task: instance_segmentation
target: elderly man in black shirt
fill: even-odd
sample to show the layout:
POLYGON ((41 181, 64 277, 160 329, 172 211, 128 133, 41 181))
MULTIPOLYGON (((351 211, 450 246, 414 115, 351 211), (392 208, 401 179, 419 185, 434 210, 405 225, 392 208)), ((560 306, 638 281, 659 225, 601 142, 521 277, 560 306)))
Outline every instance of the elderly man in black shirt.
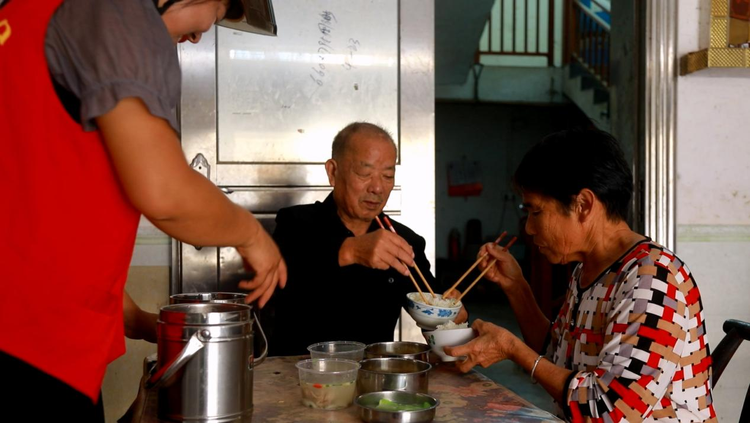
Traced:
MULTIPOLYGON (((395 142, 384 129, 372 124, 359 122, 350 124, 338 133, 334 139, 331 158, 324 165, 333 191, 324 201, 281 209, 277 215, 274 237, 288 266, 288 282, 285 290, 275 292, 276 320, 270 345, 271 355, 294 355, 307 353, 306 346, 316 342, 340 340, 358 341, 366 344, 393 340, 395 325, 406 300, 406 294, 415 290, 405 265, 417 265, 432 286, 435 281, 424 252, 425 240, 407 227, 390 218, 398 235, 380 228, 374 218, 386 216, 382 211, 393 188, 397 156, 395 142)), ((467 314, 463 309, 456 321, 466 320, 467 314)))

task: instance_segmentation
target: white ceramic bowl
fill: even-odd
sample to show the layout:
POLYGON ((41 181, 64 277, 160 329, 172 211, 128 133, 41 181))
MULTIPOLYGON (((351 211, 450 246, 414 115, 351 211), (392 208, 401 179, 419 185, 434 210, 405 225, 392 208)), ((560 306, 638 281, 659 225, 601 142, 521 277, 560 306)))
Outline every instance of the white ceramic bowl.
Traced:
POLYGON ((456 346, 465 344, 470 341, 476 336, 472 328, 460 328, 458 329, 451 329, 437 330, 424 333, 433 353, 437 355, 444 361, 455 361, 466 357, 455 357, 447 355, 442 348, 448 346, 456 346))
MULTIPOLYGON (((460 302, 451 307, 442 307, 425 304, 417 291, 407 294, 408 303, 407 311, 421 328, 428 330, 435 330, 437 325, 444 324, 449 321, 453 321, 457 316, 462 306, 460 302)), ((428 301, 432 301, 432 295, 429 293, 423 293, 428 301)), ((442 300, 442 295, 436 293, 435 297, 442 300)))

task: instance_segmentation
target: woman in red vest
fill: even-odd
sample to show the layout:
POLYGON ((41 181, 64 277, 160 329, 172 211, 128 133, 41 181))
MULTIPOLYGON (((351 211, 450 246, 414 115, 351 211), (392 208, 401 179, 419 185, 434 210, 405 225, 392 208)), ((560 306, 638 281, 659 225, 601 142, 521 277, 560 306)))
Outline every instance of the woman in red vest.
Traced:
POLYGON ((4 417, 14 421, 48 421, 70 418, 77 422, 104 421, 99 389, 108 363, 123 353, 123 292, 139 219, 142 214, 168 235, 193 245, 235 247, 257 276, 239 286, 252 291, 247 301, 259 300, 261 307, 277 287, 286 283, 286 266, 274 243, 252 214, 228 200, 210 181, 188 167, 180 145, 175 109, 180 95, 181 77, 175 44, 182 41, 198 42, 202 34, 227 16, 236 20, 244 15, 240 0, 40 0, 36 1, 0 0, 0 196, 4 204, 0 209, 0 252, 4 274, 0 281, 3 293, 0 297, 0 364, 7 387, 0 401, 4 417))

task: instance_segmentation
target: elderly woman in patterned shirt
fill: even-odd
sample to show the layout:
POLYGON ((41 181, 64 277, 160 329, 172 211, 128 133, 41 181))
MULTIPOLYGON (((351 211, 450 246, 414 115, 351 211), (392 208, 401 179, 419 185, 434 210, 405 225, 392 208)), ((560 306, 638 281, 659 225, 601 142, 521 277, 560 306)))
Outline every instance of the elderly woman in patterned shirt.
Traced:
POLYGON ((490 254, 481 266, 486 268, 492 258, 497 261, 485 276, 500 286, 507 295, 522 332, 523 340, 501 327, 479 320, 472 324, 479 337, 464 345, 445 349, 448 354, 468 357, 457 365, 465 372, 478 364, 484 367, 509 358, 530 373, 532 381, 540 383, 559 405, 567 420, 613 422, 624 421, 691 422, 716 421, 711 392, 711 363, 700 295, 690 270, 673 252, 630 229, 626 221, 633 183, 631 171, 616 140, 608 134, 591 129, 552 133, 527 153, 514 175, 514 185, 522 195, 528 218, 525 229, 541 253, 553 264, 577 263, 570 280, 565 302, 555 320, 550 322, 540 310, 516 260, 491 242, 481 249, 490 254))

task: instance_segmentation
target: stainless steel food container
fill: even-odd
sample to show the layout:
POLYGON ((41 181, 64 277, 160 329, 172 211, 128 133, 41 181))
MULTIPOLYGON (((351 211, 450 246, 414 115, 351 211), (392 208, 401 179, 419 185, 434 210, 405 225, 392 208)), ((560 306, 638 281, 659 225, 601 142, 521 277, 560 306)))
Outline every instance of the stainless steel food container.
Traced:
POLYGON ((158 388, 158 415, 160 419, 196 422, 250 422, 252 418, 252 369, 254 365, 251 309, 248 305, 225 303, 170 304, 161 308, 157 325, 158 349, 157 371, 148 379, 147 387, 158 388))
POLYGON ((395 342, 385 342, 370 344, 365 348, 365 358, 377 358, 392 357, 414 359, 424 361, 428 361, 428 355, 431 348, 426 344, 414 342, 397 341, 395 342))
POLYGON ((170 304, 187 303, 223 303, 244 304, 244 300, 247 294, 224 292, 198 292, 196 293, 187 293, 175 294, 170 296, 170 304))
POLYGON ((436 410, 439 405, 439 400, 431 396, 425 394, 399 391, 389 391, 385 392, 374 392, 361 395, 356 398, 354 402, 358 408, 358 415, 364 422, 373 423, 425 423, 433 421, 435 416, 436 410), (422 410, 412 411, 384 411, 376 409, 381 399, 385 399, 402 404, 415 404, 427 402, 431 407, 422 410))
POLYGON ((402 391, 428 393, 428 373, 432 366, 427 362, 416 360, 400 358, 375 358, 361 361, 357 381, 357 389, 360 394, 379 391, 402 391))
MULTIPOLYGON (((240 304, 245 305, 244 301, 247 294, 226 292, 199 292, 195 293, 188 293, 174 294, 170 296, 170 304, 207 303, 221 303, 240 304)), ((268 342, 258 317, 254 310, 252 305, 247 304, 252 313, 252 318, 253 338, 255 342, 254 329, 257 327, 260 337, 261 344, 254 343, 254 348, 262 344, 260 356, 254 357, 254 366, 261 364, 267 356, 268 352, 268 342)))

